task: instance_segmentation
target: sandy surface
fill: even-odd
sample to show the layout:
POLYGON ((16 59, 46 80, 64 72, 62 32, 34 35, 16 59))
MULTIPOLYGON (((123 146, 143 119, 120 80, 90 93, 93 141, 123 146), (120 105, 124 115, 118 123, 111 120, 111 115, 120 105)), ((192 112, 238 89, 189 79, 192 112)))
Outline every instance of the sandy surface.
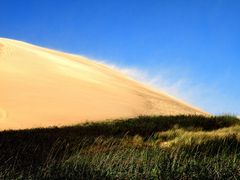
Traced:
POLYGON ((140 115, 150 115, 154 114, 159 115, 194 114, 204 114, 203 112, 184 103, 161 92, 158 92, 133 80, 118 72, 104 65, 95 62, 83 57, 55 51, 18 41, 0 38, 0 129, 20 129, 25 128, 67 125, 89 121, 95 121, 118 118, 132 117, 140 115))

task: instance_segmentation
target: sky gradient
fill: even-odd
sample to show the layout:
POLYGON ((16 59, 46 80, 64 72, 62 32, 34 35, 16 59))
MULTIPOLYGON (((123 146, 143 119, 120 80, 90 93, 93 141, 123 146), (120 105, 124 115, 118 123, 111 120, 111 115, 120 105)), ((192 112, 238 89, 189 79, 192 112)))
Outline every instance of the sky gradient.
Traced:
POLYGON ((218 114, 227 113, 240 114, 240 49, 240 0, 214 0, 210 1, 196 0, 121 0, 117 1, 111 0, 51 0, 20 0, 2 0, 0 8, 0 37, 15 39, 24 41, 46 47, 86 56, 109 64, 137 79, 185 100, 211 113, 218 114))

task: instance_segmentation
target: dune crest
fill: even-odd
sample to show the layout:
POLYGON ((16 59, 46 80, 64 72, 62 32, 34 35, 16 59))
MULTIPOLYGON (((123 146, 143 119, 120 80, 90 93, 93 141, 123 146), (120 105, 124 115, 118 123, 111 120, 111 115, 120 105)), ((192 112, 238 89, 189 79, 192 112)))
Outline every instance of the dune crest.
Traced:
POLYGON ((158 92, 127 77, 119 72, 99 63, 90 60, 84 57, 60 52, 14 40, 0 38, 0 106, 2 109, 0 116, 0 129, 16 129, 65 125, 69 125, 89 121, 97 121, 109 119, 132 117, 140 115, 166 115, 189 114, 200 114, 205 115, 206 113, 202 111, 161 92, 158 92))

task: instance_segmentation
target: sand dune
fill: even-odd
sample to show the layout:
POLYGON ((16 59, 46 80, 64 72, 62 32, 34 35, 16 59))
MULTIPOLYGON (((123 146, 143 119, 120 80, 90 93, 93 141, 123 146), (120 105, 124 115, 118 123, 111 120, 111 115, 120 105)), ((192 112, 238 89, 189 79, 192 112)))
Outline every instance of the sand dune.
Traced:
POLYGON ((148 87, 143 85, 108 67, 90 60, 84 57, 69 54, 43 48, 19 41, 0 38, 0 129, 16 129, 62 125, 67 125, 89 121, 96 121, 108 119, 131 117, 139 115, 150 115, 154 114, 159 115, 194 114, 205 114, 205 113, 163 93, 155 91, 148 87))

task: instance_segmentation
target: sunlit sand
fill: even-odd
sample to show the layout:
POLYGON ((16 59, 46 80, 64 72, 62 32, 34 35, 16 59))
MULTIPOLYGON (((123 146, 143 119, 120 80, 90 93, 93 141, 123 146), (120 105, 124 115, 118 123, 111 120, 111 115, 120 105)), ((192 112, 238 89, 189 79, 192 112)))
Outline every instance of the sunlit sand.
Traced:
POLYGON ((127 77, 119 72, 99 63, 83 57, 47 49, 18 41, 0 38, 0 129, 16 129, 53 126, 70 125, 90 121, 97 121, 109 119, 132 117, 140 115, 166 115, 189 114, 206 114, 206 113, 166 94, 152 89, 127 77))

